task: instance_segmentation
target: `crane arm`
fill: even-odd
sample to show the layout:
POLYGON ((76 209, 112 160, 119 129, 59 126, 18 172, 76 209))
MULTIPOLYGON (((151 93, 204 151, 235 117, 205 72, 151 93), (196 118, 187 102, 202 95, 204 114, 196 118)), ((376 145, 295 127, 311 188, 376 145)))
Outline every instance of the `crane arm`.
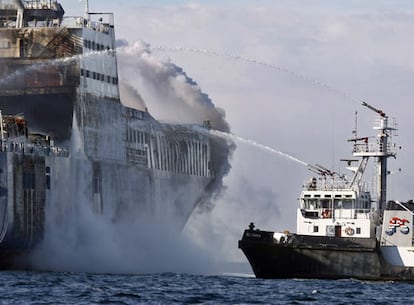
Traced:
POLYGON ((362 102, 362 105, 375 112, 379 114, 380 116, 384 117, 387 115, 381 110, 380 110, 365 102, 362 102))

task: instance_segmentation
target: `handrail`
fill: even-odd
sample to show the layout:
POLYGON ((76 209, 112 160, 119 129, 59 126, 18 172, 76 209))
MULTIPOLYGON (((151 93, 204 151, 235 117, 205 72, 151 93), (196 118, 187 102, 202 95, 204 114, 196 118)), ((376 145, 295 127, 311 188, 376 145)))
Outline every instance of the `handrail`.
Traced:
POLYGON ((0 152, 12 152, 26 154, 33 154, 45 156, 65 157, 69 157, 69 151, 66 149, 54 146, 49 146, 45 145, 45 146, 38 144, 32 143, 28 143, 24 141, 14 141, 6 139, 7 140, 0 140, 0 152))

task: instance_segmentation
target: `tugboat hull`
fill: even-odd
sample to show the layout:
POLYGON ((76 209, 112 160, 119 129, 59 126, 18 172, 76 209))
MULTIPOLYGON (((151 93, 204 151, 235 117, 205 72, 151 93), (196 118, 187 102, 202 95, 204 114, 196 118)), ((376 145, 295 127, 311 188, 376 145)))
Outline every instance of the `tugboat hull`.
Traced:
POLYGON ((248 259, 257 278, 327 278, 336 279, 343 278, 376 279, 380 276, 380 262, 376 250, 376 246, 375 239, 365 239, 357 241, 354 239, 346 242, 342 239, 333 237, 315 237, 292 235, 288 235, 288 238, 282 242, 276 242, 273 238, 273 232, 269 232, 256 230, 254 231, 246 230, 242 238, 239 242, 239 247, 244 253, 248 259))
POLYGON ((279 242, 273 238, 273 232, 254 230, 246 230, 239 242, 239 247, 247 258, 257 278, 273 279, 284 278, 303 278, 334 279, 353 278, 363 280, 401 280, 410 281, 414 280, 414 268, 409 267, 393 266, 386 262, 382 256, 375 238, 358 239, 354 238, 347 239, 335 237, 317 237, 289 234, 285 240, 279 242))

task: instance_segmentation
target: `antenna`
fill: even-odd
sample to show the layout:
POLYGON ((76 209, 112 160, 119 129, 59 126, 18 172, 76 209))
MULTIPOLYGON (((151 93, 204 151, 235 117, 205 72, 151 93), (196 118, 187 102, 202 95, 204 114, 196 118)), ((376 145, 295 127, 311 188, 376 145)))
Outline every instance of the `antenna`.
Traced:
POLYGON ((351 132, 354 134, 354 138, 358 138, 357 134, 358 132, 358 111, 355 111, 355 123, 354 130, 351 132))
POLYGON ((85 0, 85 19, 89 20, 89 0, 85 0))

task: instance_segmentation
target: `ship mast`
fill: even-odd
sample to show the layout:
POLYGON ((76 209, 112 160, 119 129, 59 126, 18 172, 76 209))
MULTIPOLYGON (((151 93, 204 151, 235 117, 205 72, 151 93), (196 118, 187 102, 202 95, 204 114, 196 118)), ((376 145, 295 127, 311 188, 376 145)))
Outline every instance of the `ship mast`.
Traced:
POLYGON ((378 181, 377 191, 378 193, 378 208, 381 214, 381 216, 386 205, 387 195, 387 159, 390 157, 395 157, 396 153, 391 150, 391 131, 396 130, 388 126, 388 116, 382 111, 362 101, 362 105, 375 112, 379 115, 378 125, 373 128, 378 130, 377 138, 377 142, 374 146, 368 143, 368 138, 365 138, 365 144, 354 143, 354 156, 366 158, 373 157, 377 157, 378 181))
POLYGON ((89 0, 85 0, 85 19, 89 21, 89 0))

